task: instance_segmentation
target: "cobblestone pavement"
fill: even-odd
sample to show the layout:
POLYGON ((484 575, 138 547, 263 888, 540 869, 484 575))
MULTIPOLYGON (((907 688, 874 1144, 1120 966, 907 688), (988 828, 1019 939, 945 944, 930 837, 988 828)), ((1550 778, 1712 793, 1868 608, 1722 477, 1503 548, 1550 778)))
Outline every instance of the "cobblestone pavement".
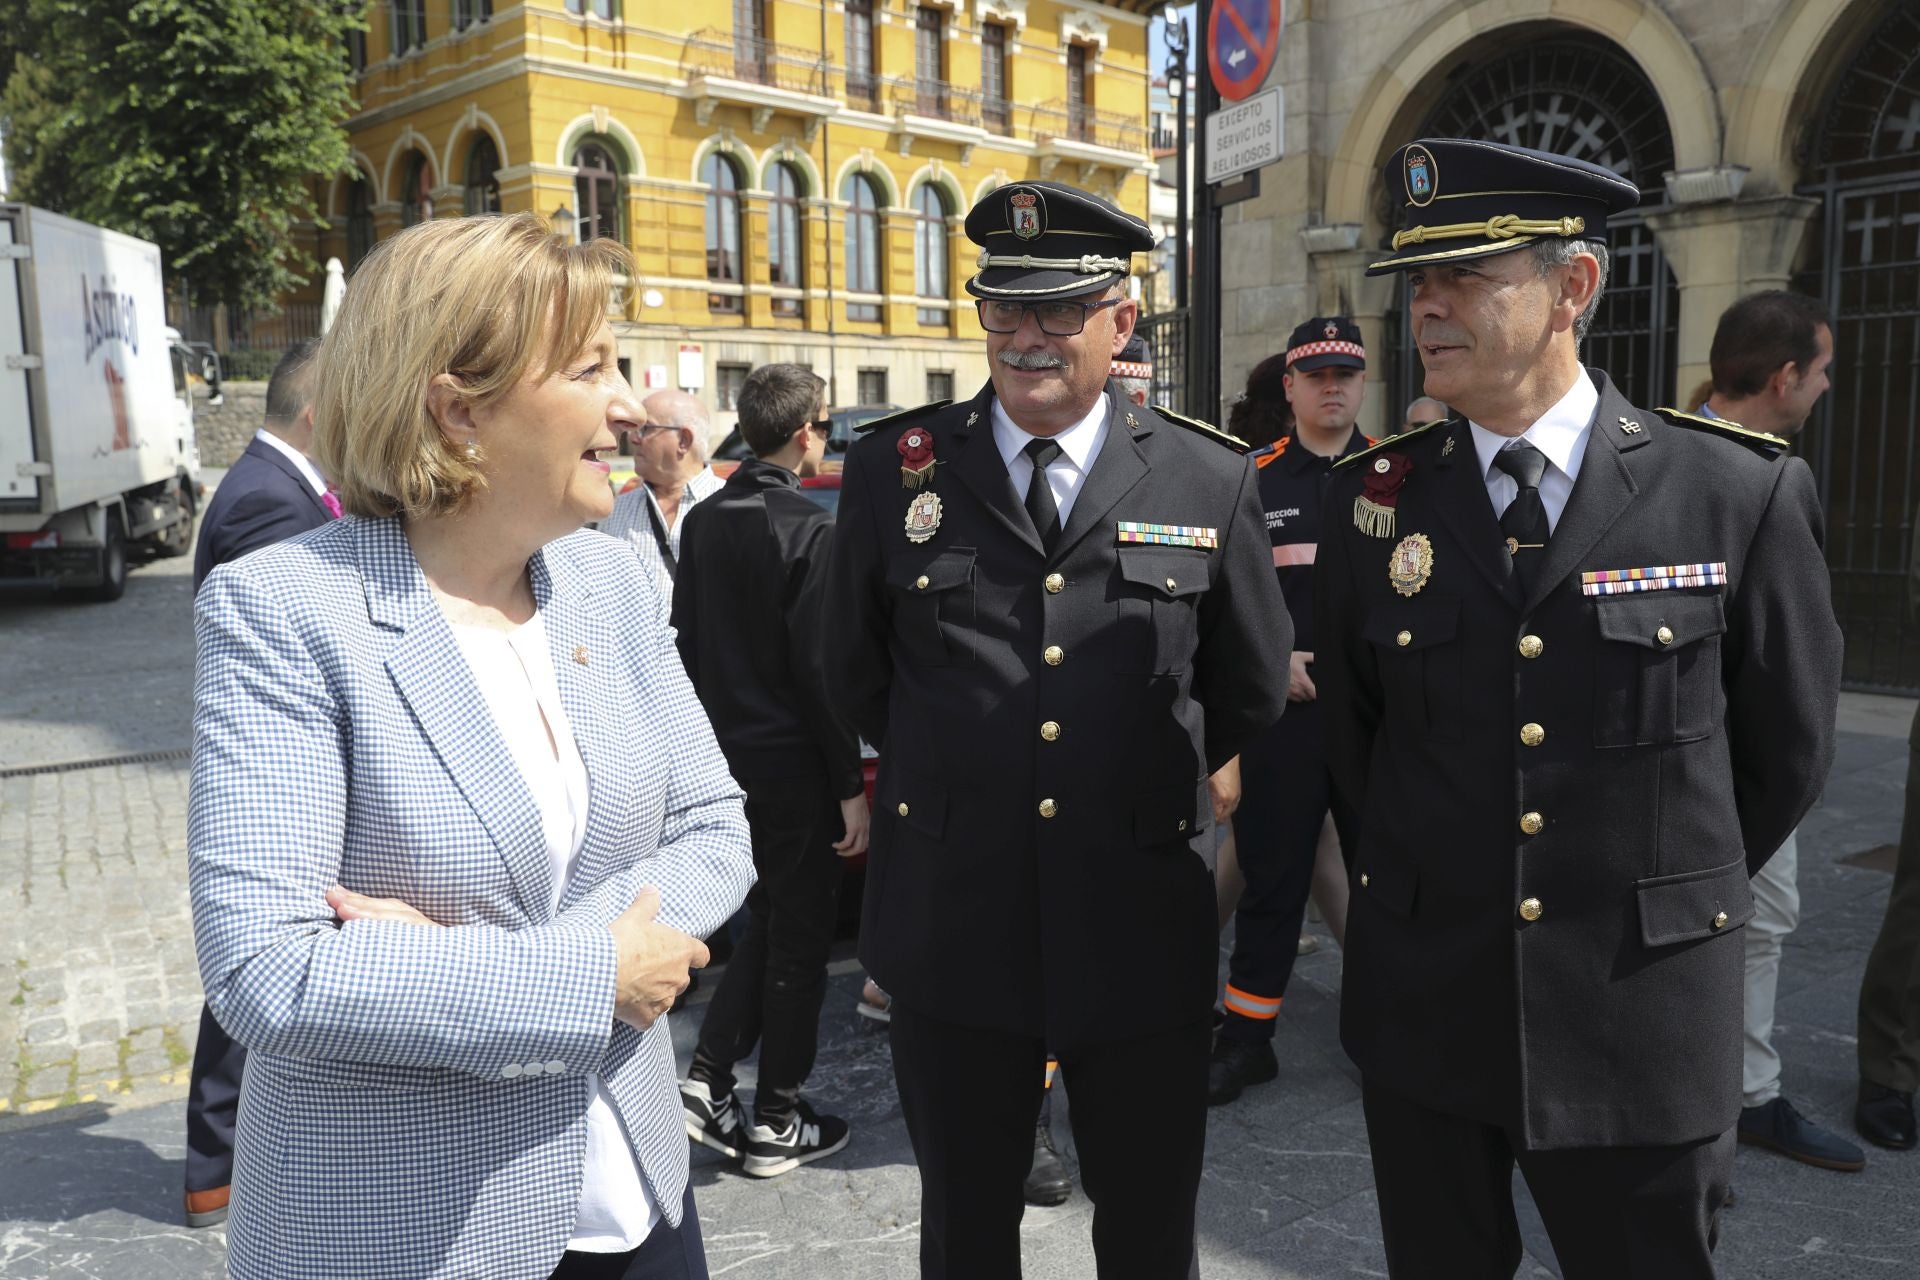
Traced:
MULTIPOLYGON (((180 1225, 184 1075, 200 999, 185 898, 185 761, 163 760, 0 778, 0 1225, 0 1277, 207 1280, 222 1274, 224 1234, 180 1225)), ((1337 1043, 1340 955, 1327 943, 1298 965, 1278 1035, 1281 1077, 1212 1114, 1199 1220, 1200 1272, 1210 1280, 1299 1280, 1384 1274, 1357 1082, 1337 1043)), ((759 1280, 911 1276, 918 1243, 917 1181, 893 1089, 885 1039, 853 1011, 860 974, 842 950, 823 1020, 822 1048, 810 1095, 855 1124, 848 1151, 768 1184, 736 1175, 705 1150, 694 1154, 696 1191, 713 1274, 759 1280)), ((1787 942, 1776 1025, 1787 1094, 1812 1116, 1845 1132, 1852 1107, 1854 1002, 1861 968, 1883 911, 1889 879, 1870 852, 1897 838, 1911 701, 1848 697, 1839 758, 1825 796, 1801 828, 1803 925, 1787 942)), ((184 565, 175 560, 137 570, 125 601, 109 606, 0 605, 0 644, 9 673, 0 695, 0 773, 30 764, 185 746, 190 713, 191 636, 184 565)), ((1723 1216, 1719 1269, 1730 1280, 1819 1277, 1901 1280, 1920 1274, 1920 1153, 1871 1152, 1865 1174, 1835 1175, 1743 1147, 1735 1165, 1739 1205, 1723 1216)), ((1026 1275, 1047 1280, 1088 1280, 1090 1204, 1079 1192, 1061 1208, 1029 1211, 1022 1227, 1026 1275)), ((1527 1277, 1558 1276, 1549 1245, 1521 1194, 1527 1277)), ((673 1021, 683 1062, 698 1024, 697 1011, 673 1021)), ((1055 1126, 1071 1162, 1069 1085, 1055 1126)))

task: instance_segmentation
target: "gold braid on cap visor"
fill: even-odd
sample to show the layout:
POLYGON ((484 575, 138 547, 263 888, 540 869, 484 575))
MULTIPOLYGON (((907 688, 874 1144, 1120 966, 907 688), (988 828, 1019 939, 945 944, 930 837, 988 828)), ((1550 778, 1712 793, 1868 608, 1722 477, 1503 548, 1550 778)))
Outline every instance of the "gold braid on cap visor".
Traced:
POLYGON ((1027 255, 1013 255, 995 254, 983 249, 977 260, 978 269, 984 270, 990 267, 1007 267, 1073 270, 1083 274, 1101 274, 1116 271, 1124 272, 1130 269, 1130 260, 1126 258, 1102 257, 1090 254, 1075 258, 1050 258, 1027 255))
POLYGON ((1579 235, 1585 230, 1585 218, 1575 216, 1544 220, 1528 220, 1510 214, 1493 216, 1482 222, 1461 223, 1432 226, 1413 226, 1395 233, 1391 240, 1392 249, 1396 251, 1408 245, 1416 245, 1439 239, 1479 237, 1497 241, 1526 236, 1553 235, 1568 237, 1579 235))

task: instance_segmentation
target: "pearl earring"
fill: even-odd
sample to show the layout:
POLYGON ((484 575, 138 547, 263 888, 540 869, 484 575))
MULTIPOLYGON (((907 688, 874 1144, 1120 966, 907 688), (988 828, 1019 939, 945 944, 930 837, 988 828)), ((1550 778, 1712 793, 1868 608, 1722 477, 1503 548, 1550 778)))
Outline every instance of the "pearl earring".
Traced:
POLYGON ((479 456, 479 451, 475 439, 470 436, 464 447, 464 456, 469 461, 475 461, 479 456))

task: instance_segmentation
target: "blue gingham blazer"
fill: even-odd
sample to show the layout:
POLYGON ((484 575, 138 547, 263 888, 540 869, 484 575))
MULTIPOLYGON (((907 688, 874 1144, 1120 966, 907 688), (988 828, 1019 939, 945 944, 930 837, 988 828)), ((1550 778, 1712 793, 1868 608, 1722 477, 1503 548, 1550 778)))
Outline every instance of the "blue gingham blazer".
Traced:
POLYGON ((199 964, 214 1016, 250 1052, 238 1122, 228 1267, 239 1278, 449 1277, 536 1280, 551 1273, 568 1241, 581 1189, 589 1071, 603 1077, 660 1212, 678 1225, 689 1163, 666 1018, 643 1033, 613 1018, 615 951, 606 925, 648 884, 662 892, 661 922, 699 936, 715 930, 741 903, 754 875, 741 798, 682 668, 657 594, 628 548, 597 533, 579 532, 543 547, 530 564, 563 700, 590 777, 589 815, 576 873, 556 913, 540 817, 396 520, 343 519, 215 570, 198 594, 195 740, 189 815, 190 878, 199 964), (405 900, 448 928, 365 921, 340 925, 322 896, 332 884, 405 900))

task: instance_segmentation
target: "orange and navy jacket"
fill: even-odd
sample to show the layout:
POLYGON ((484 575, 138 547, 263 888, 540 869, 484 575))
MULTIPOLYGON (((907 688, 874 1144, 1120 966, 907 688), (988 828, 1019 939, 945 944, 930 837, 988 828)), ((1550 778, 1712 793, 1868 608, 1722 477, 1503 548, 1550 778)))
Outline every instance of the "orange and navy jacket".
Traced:
MULTIPOLYGON (((1296 443, 1290 434, 1251 454, 1257 468, 1265 522, 1273 547, 1273 561, 1295 630, 1294 649, 1314 651, 1312 566, 1315 562, 1321 527, 1323 498, 1337 457, 1321 457, 1296 443)), ((1340 457, 1357 452, 1377 443, 1355 429, 1340 457)))

